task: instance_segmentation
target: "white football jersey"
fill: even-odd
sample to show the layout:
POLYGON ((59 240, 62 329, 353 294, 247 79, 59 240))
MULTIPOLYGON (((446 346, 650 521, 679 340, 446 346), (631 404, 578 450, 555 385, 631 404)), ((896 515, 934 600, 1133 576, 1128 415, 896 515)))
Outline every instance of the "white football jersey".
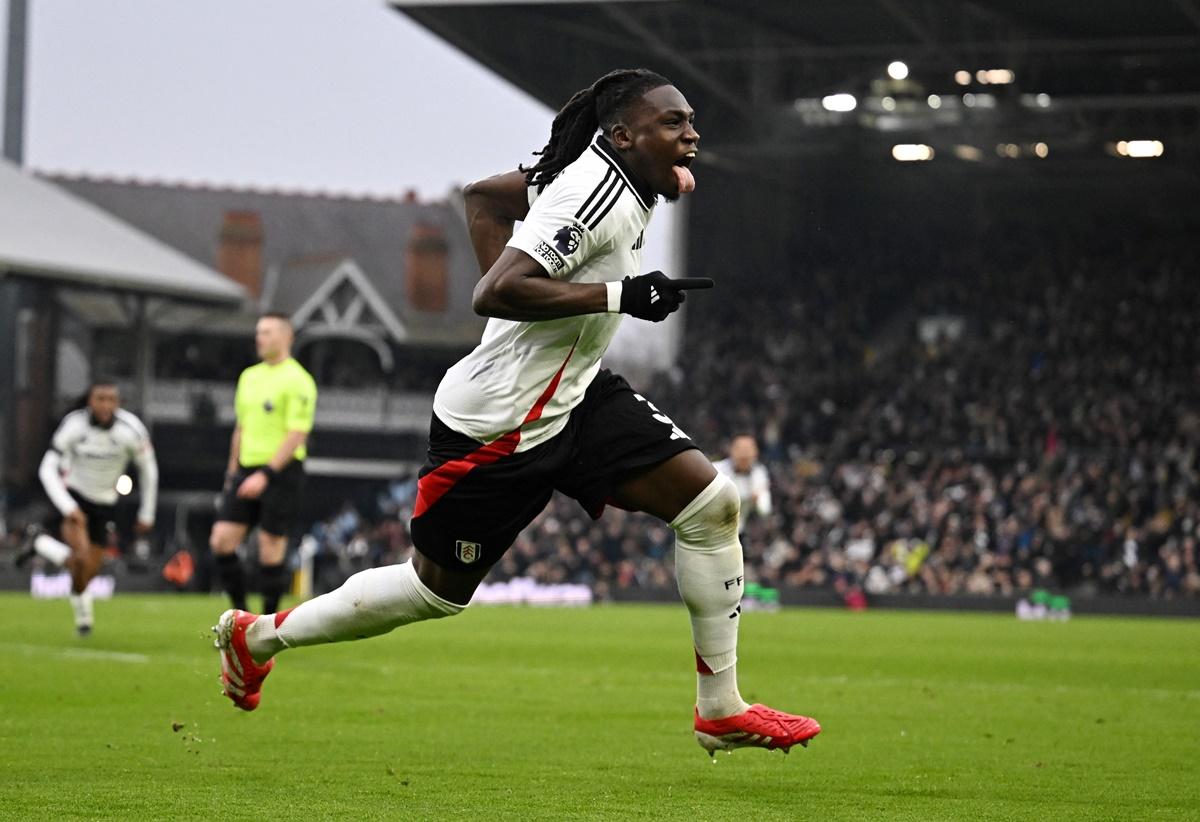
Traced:
POLYGON ((765 466, 756 462, 746 474, 739 473, 734 467, 731 459, 727 458, 714 463, 714 467, 732 480, 738 492, 741 501, 742 521, 743 526, 751 513, 756 513, 760 516, 769 516, 772 511, 772 503, 769 474, 765 466))
MULTIPOLYGON (((542 321, 528 322, 489 318, 479 346, 447 371, 435 394, 434 413, 451 429, 486 444, 519 429, 518 451, 528 450, 560 432, 600 367, 601 360, 623 317, 616 313, 599 313, 542 321)), ((532 256, 551 277, 581 283, 609 282, 640 274, 642 235, 649 223, 657 196, 636 181, 604 137, 600 137, 557 177, 533 200, 527 217, 507 244, 532 256)))
POLYGON ((115 486, 131 461, 138 466, 141 498, 138 520, 153 523, 156 503, 158 472, 154 453, 147 429, 137 416, 123 409, 117 409, 112 424, 106 427, 95 425, 88 409, 80 409, 66 415, 55 432, 39 471, 43 485, 57 508, 65 514, 78 506, 66 490, 73 490, 92 502, 107 505, 115 504, 119 496, 115 486))

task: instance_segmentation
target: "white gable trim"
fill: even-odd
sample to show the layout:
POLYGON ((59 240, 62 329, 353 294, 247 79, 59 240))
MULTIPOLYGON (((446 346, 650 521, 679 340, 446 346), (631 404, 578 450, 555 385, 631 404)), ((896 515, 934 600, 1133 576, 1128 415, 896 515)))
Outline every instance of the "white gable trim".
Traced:
POLYGON ((327 302, 343 283, 349 282, 384 326, 395 342, 405 342, 409 335, 406 328, 352 258, 346 258, 335 268, 333 272, 293 314, 293 323, 301 329, 317 312, 326 327, 340 327, 355 328, 363 310, 352 303, 344 316, 339 316, 336 308, 327 302))

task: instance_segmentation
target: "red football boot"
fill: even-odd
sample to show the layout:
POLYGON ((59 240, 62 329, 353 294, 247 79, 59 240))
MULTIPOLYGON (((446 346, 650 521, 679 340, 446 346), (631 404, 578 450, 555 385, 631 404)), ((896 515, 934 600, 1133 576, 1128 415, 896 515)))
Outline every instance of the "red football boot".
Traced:
POLYGON ((743 713, 719 719, 702 719, 696 711, 694 725, 697 742, 712 756, 716 750, 730 751, 742 747, 757 747, 771 750, 780 749, 786 754, 795 743, 807 747, 809 741, 821 731, 820 725, 812 718, 784 713, 760 704, 755 704, 743 713))
POLYGON ((248 711, 255 710, 259 704, 263 680, 272 671, 274 664, 273 659, 261 665, 254 662, 246 645, 246 630, 258 618, 255 614, 231 609, 224 612, 212 630, 216 635, 215 645, 221 652, 221 679, 224 695, 230 698, 238 708, 248 711))

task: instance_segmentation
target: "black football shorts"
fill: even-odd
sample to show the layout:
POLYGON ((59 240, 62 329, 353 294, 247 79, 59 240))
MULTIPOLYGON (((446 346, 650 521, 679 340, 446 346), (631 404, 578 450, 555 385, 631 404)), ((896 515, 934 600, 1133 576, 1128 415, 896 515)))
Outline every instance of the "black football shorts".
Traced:
POLYGON ((262 466, 241 466, 219 501, 217 520, 240 523, 252 528, 256 525, 267 533, 277 536, 289 536, 300 509, 300 500, 305 481, 305 474, 302 462, 291 461, 274 477, 258 499, 244 499, 237 496, 237 490, 242 481, 262 466))
MULTIPOLYGON (((72 488, 68 488, 68 491, 86 517, 89 540, 93 547, 105 548, 109 546, 111 535, 116 532, 117 505, 109 505, 95 502, 72 488)), ((56 510, 53 515, 45 524, 49 533, 59 536, 64 519, 56 510)))
POLYGON ((581 403, 572 410, 566 427, 556 436, 524 452, 512 452, 513 444, 506 437, 486 445, 450 429, 435 415, 431 422, 429 459, 420 472, 411 530, 414 544, 421 553, 443 567, 459 570, 480 565, 487 568, 499 560, 521 532, 544 508, 555 489, 575 499, 594 519, 600 516, 618 484, 637 470, 653 466, 696 445, 665 415, 632 389, 624 378, 602 369, 590 384, 581 403))

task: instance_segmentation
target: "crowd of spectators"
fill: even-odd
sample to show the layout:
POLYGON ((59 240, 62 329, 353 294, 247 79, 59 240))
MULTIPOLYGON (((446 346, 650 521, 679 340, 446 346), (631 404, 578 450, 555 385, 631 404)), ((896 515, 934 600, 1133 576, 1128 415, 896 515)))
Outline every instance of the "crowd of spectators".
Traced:
MULTIPOLYGON (((850 273, 833 267, 807 273, 792 295, 690 303, 681 366, 655 380, 653 399, 715 460, 737 433, 754 435, 771 478, 773 504, 767 513, 749 512, 743 533, 748 579, 773 587, 810 587, 869 593, 1020 594, 1036 588, 1171 597, 1200 595, 1200 261, 1192 243, 1122 237, 1099 242, 1093 234, 1087 243, 1029 241, 1028 248, 1051 249, 992 263, 944 258, 935 273, 913 280, 871 270, 850 273)), ((660 590, 673 588, 672 533, 655 519, 611 510, 592 522, 573 501, 557 496, 493 571, 493 579, 528 576, 540 581, 589 583, 601 598, 628 589, 660 590)), ((408 550, 403 527, 411 504, 412 483, 393 485, 370 524, 354 531, 389 546, 380 557, 408 550)))

